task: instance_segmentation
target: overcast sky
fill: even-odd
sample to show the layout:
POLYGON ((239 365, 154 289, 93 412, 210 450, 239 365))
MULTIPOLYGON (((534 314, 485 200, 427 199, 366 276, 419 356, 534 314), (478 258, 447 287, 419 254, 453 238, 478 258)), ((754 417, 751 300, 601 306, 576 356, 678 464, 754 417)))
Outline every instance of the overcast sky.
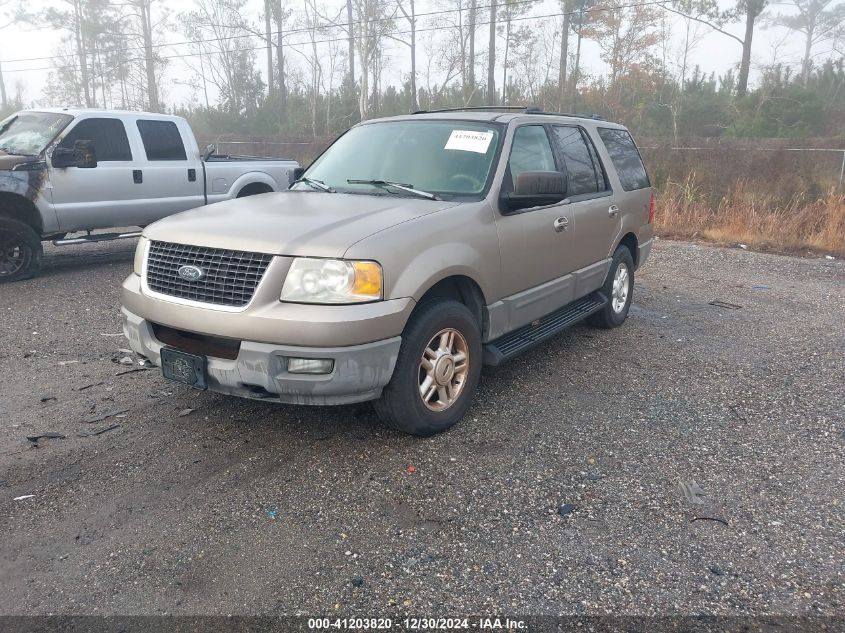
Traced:
MULTIPOLYGON (((51 63, 45 60, 17 61, 26 58, 44 57, 53 54, 61 35, 49 29, 34 29, 30 26, 14 24, 0 32, 0 54, 8 93, 13 96, 18 86, 22 87, 26 105, 64 105, 44 103, 43 93, 48 71, 43 69, 51 63)), ((758 68, 772 63, 773 59, 799 67, 803 43, 799 36, 787 34, 783 29, 759 28, 755 34, 752 69, 752 84, 758 75, 758 68)), ((718 74, 737 64, 742 49, 736 41, 721 34, 710 32, 707 26, 700 26, 701 39, 692 55, 690 66, 700 65, 705 72, 714 71, 718 74)), ((179 104, 198 100, 198 95, 182 81, 193 73, 182 61, 175 59, 168 65, 163 82, 165 101, 170 104, 179 104)), ((394 43, 389 46, 390 68, 383 83, 397 83, 402 73, 408 73, 407 47, 394 43)), ((594 75, 603 72, 604 68, 594 44, 587 42, 583 52, 583 72, 594 75)), ((193 9, 193 0, 170 0, 167 4, 176 18, 170 21, 178 30, 179 20, 175 14, 193 9)), ((559 5, 548 0, 542 0, 531 10, 535 15, 559 12, 559 5)), ((258 25, 263 5, 262 0, 250 0, 247 12, 258 25)), ((417 0, 417 13, 438 9, 431 0, 417 0)), ((174 45, 162 49, 165 54, 179 54, 189 52, 188 46, 174 45)), ((164 36, 167 42, 182 42, 186 37, 176 29, 164 36)), ((478 47, 482 53, 486 48, 486 25, 479 28, 478 47)), ((421 49, 418 54, 418 70, 426 66, 426 53, 421 49)), ((678 44, 684 31, 679 22, 673 30, 678 44)), ((741 37, 743 29, 739 23, 726 28, 741 37)), ((264 56, 259 52, 257 62, 264 75, 266 68, 264 56)), ((430 18, 421 18, 418 29, 431 25, 430 18)), ((339 0, 326 0, 327 7, 340 7, 339 0)), ((288 5, 298 10, 302 3, 291 1, 288 5)), ((719 1, 727 9, 731 3, 727 0, 719 1)), ((501 80, 501 70, 497 74, 497 88, 501 80)), ((825 52, 824 46, 819 46, 817 53, 825 52)), ((486 0, 479 0, 479 6, 488 4, 486 0)), ((782 5, 775 10, 789 11, 782 5)), ((252 45, 259 46, 261 42, 256 39, 252 45)), ((37 0, 33 0, 28 6, 37 5, 37 0)))

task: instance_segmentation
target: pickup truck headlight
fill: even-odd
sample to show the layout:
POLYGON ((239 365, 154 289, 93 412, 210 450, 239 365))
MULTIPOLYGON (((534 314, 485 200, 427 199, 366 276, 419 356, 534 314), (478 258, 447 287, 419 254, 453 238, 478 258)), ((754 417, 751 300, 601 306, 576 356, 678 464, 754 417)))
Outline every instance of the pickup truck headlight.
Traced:
POLYGON ((139 238, 135 253, 133 270, 135 274, 141 277, 143 268, 143 261, 146 249, 146 246, 149 240, 143 236, 139 238))
POLYGON ((376 301, 382 298, 383 279, 381 266, 377 262, 308 258, 295 258, 289 270, 281 294, 281 300, 289 302, 324 304, 344 304, 376 301))

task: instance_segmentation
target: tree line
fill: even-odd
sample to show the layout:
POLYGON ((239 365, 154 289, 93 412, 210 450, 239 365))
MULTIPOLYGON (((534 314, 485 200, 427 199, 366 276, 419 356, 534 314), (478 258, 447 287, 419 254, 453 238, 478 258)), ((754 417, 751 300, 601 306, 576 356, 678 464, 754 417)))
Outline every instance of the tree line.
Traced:
MULTIPOLYGON (((629 0, 425 0, 264 0, 260 12, 251 14, 246 0, 194 0, 191 9, 175 13, 164 0, 53 0, 41 9, 24 0, 0 0, 2 27, 50 28, 62 34, 59 46, 41 59, 51 70, 41 103, 175 112, 187 116, 201 133, 231 133, 261 135, 328 136, 364 119, 435 108, 530 103, 548 110, 592 113, 626 122, 640 134, 672 137, 729 134, 740 136, 806 136, 842 133, 845 128, 845 5, 841 0, 787 0, 769 7, 769 0, 739 0, 727 11, 714 0, 629 0), (802 44, 802 58, 797 66, 773 59, 759 69, 759 81, 749 89, 755 36, 764 27, 802 44), (735 51, 736 64, 721 74, 705 74, 692 61, 704 35, 712 32, 735 51), (586 41, 596 47, 606 70, 600 74, 587 72, 582 56, 586 41), (186 104, 167 100, 181 83, 196 97, 186 104)), ((0 106, 4 112, 24 104, 20 86, 8 95, 0 59, 0 106)))

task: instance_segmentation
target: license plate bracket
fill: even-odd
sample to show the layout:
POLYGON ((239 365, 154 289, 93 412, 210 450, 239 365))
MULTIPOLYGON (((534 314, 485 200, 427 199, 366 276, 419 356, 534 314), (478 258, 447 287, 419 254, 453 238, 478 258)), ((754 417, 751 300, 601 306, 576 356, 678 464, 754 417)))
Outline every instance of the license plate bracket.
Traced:
POLYGON ((161 367, 163 376, 168 379, 188 385, 196 389, 207 390, 207 357, 193 354, 165 346, 161 351, 161 367))

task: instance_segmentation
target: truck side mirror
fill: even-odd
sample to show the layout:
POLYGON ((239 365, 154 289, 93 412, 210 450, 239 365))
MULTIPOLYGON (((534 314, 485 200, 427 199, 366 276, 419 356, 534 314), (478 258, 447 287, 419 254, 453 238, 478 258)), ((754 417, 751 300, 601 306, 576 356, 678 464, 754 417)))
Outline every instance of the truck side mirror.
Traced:
POLYGON ((90 140, 75 140, 74 145, 73 152, 76 166, 80 168, 96 168, 98 164, 96 154, 94 141, 90 140))
POLYGON ((567 193, 567 177, 565 173, 554 171, 521 172, 517 177, 514 191, 502 194, 503 202, 507 209, 513 211, 533 207, 551 205, 564 201, 567 193))

